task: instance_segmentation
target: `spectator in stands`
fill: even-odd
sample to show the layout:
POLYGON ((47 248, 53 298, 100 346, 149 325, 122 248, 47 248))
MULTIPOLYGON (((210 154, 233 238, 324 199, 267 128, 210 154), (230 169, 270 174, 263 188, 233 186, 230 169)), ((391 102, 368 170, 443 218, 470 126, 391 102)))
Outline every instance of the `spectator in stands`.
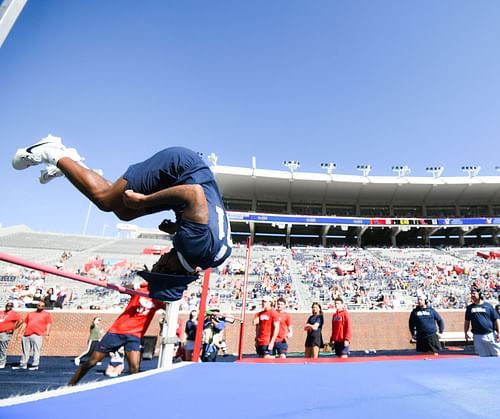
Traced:
POLYGON ((82 358, 88 358, 94 351, 99 341, 104 333, 103 329, 101 328, 100 324, 102 320, 100 317, 94 317, 91 323, 90 327, 90 331, 86 349, 84 352, 74 359, 75 366, 79 366, 82 358))
POLYGON ((273 351, 277 336, 278 336, 280 326, 279 315, 273 308, 273 299, 269 296, 264 296, 262 299, 262 310, 255 314, 253 321, 254 326, 256 326, 256 337, 255 341, 256 347, 256 351, 259 357, 268 359, 273 358, 273 351))
POLYGON ((33 296, 32 302, 35 304, 38 304, 38 302, 43 301, 43 294, 42 292, 43 290, 39 288, 37 288, 34 295, 33 296))
POLYGON ((416 341, 416 348, 417 352, 428 353, 432 353, 437 356, 441 350, 441 344, 438 336, 443 333, 445 328, 444 321, 438 312, 433 308, 428 305, 427 298, 420 294, 417 298, 417 305, 412 311, 409 318, 409 329, 412 337, 412 341, 416 341))
POLYGON ((56 301, 57 297, 57 293, 54 287, 50 287, 47 291, 44 297, 44 302, 46 309, 50 309, 54 308, 56 301))
POLYGON ((48 164, 40 179, 42 183, 63 175, 90 200, 103 211, 112 212, 121 220, 129 221, 145 215, 173 209, 176 216, 176 223, 166 220, 159 225, 159 229, 170 234, 176 233, 173 239, 173 250, 161 256, 153 268, 153 272, 180 274, 194 273, 199 268, 204 269, 221 265, 231 254, 232 247, 230 227, 220 192, 212 172, 196 152, 182 147, 173 147, 164 149, 143 162, 130 166, 121 178, 112 184, 95 171, 88 168, 81 163, 81 158, 76 150, 66 148, 62 143, 61 138, 50 135, 28 148, 18 149, 12 160, 13 168, 20 170, 43 163, 48 164))
POLYGON ((7 351, 9 343, 15 330, 19 328, 22 324, 22 320, 20 315, 17 311, 13 310, 14 306, 12 302, 7 302, 5 306, 5 310, 0 311, 0 369, 4 369, 6 365, 7 355, 7 351))
POLYGON ((311 307, 312 313, 309 317, 306 324, 304 328, 307 334, 305 344, 305 358, 318 358, 319 356, 320 350, 323 346, 322 329, 324 323, 324 319, 322 309, 320 303, 314 302, 311 307))
MULTIPOLYGON (((117 351, 123 345, 129 368, 129 374, 133 374, 139 371, 141 356, 141 342, 157 310, 164 307, 164 303, 144 297, 133 295, 126 308, 115 321, 99 343, 96 349, 85 363, 80 365, 70 380, 68 385, 75 385, 92 368, 99 362, 101 362, 109 353, 117 351)), ((148 292, 147 285, 144 280, 140 285, 139 289, 144 292, 148 292)))
POLYGON ((349 354, 349 348, 352 337, 352 329, 351 320, 348 312, 345 307, 343 299, 340 296, 334 299, 335 307, 335 311, 332 317, 332 333, 330 339, 330 344, 334 350, 337 357, 342 358, 347 358, 349 354))
POLYGON ((28 363, 31 353, 33 354, 33 361, 29 370, 39 370, 40 357, 44 338, 49 339, 51 327, 53 321, 51 315, 46 311, 44 302, 39 302, 36 311, 29 313, 26 317, 24 322, 21 326, 19 335, 22 335, 22 355, 19 366, 11 367, 14 369, 28 369, 28 363))
POLYGON ((477 354, 482 357, 495 356, 500 356, 500 317, 492 305, 485 301, 481 289, 472 288, 470 295, 472 303, 466 307, 464 327, 465 341, 469 341, 468 331, 472 324, 472 329, 474 345, 477 354))
POLYGON ((286 305, 286 300, 282 297, 278 297, 276 304, 276 312, 278 313, 280 325, 279 330, 274 347, 273 354, 274 355, 280 358, 286 358, 288 351, 288 344, 287 339, 293 337, 293 329, 291 323, 291 318, 289 314, 285 311, 286 305))
POLYGON ((56 300, 53 307, 62 309, 64 304, 65 303, 67 298, 68 298, 69 292, 67 289, 68 288, 61 288, 57 294, 56 296, 56 300))
POLYGON ((191 310, 188 321, 186 322, 185 329, 185 341, 184 345, 185 355, 185 361, 191 361, 192 359, 195 343, 197 325, 197 321, 198 311, 196 310, 191 310))

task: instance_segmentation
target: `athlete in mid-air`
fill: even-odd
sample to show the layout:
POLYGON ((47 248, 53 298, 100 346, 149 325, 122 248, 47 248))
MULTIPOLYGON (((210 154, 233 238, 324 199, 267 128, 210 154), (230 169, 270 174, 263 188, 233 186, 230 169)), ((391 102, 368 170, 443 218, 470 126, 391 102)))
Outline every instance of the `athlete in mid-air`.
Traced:
POLYGON ((199 269, 219 266, 230 256, 232 248, 230 226, 218 186, 210 169, 196 152, 183 147, 170 147, 158 152, 145 161, 131 165, 119 179, 113 183, 103 178, 100 174, 84 165, 78 152, 73 148, 67 148, 59 137, 49 135, 37 143, 25 148, 18 149, 12 160, 13 167, 19 171, 35 165, 46 164, 46 168, 41 173, 40 182, 45 183, 59 176, 66 176, 70 182, 102 211, 113 212, 120 220, 129 221, 144 215, 172 209, 177 217, 175 222, 165 220, 158 226, 161 230, 171 234, 175 233, 171 251, 161 256, 151 270, 155 273, 184 275, 194 273, 199 269))

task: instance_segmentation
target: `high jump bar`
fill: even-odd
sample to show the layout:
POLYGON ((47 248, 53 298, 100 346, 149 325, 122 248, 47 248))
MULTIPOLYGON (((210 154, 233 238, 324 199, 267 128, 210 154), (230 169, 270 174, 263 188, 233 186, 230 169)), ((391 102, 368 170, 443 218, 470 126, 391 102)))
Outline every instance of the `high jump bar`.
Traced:
POLYGON ((29 261, 13 256, 4 253, 0 253, 0 261, 3 261, 50 274, 82 282, 96 286, 102 287, 120 292, 126 294, 150 298, 148 293, 132 289, 105 281, 96 280, 88 278, 72 273, 64 271, 48 266, 29 261))

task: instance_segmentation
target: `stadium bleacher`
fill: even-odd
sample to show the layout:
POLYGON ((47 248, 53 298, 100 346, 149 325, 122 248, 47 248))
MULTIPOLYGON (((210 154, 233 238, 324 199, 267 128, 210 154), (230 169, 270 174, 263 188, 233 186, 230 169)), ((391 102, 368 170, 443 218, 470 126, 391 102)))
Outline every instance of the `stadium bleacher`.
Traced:
MULTIPOLYGON (((489 299, 495 304, 500 288, 500 259, 479 257, 478 252, 499 252, 500 248, 376 248, 334 247, 330 248, 306 246, 294 247, 256 245, 252 246, 247 298, 247 310, 260 309, 260 301, 263 295, 284 296, 291 310, 308 310, 313 301, 319 301, 327 310, 336 296, 342 296, 350 310, 388 309, 412 309, 417 293, 425 293, 433 305, 439 308, 465 308, 468 290, 473 282, 483 286, 489 299)), ((167 240, 160 241, 149 238, 120 238, 96 237, 25 231, 17 231, 12 234, 2 235, 0 251, 21 258, 117 283, 122 283, 131 279, 135 271, 146 265, 150 267, 158 259, 158 255, 145 253, 145 249, 160 245, 167 248, 172 244, 167 240), (100 268, 88 267, 97 259, 103 264, 100 268)), ((98 288, 52 275, 41 276, 27 269, 0 262, 0 305, 9 299, 16 299, 20 307, 41 286, 44 294, 51 289, 57 294, 67 294, 62 308, 72 309, 83 308, 121 310, 129 298, 103 288, 98 288)), ((212 271, 208 305, 216 305, 225 311, 241 310, 246 251, 244 246, 237 246, 226 264, 212 271)), ((195 281, 190 287, 181 304, 181 309, 188 310, 197 306, 201 292, 201 281, 195 281)))

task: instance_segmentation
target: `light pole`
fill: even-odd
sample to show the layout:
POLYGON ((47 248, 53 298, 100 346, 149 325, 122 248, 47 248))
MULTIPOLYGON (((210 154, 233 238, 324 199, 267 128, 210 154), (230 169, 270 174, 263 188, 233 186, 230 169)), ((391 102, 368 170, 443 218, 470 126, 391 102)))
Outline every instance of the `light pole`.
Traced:
POLYGON ((331 175, 336 168, 336 164, 332 162, 329 162, 325 163, 321 163, 320 166, 321 168, 326 170, 329 175, 331 175))
MULTIPOLYGON (((93 204, 90 200, 88 207, 86 215, 82 232, 82 235, 86 235, 91 211, 93 204)), ((100 169, 94 169, 93 171, 97 174, 102 177, 103 175, 103 171, 100 169)))
POLYGON ((110 226, 106 224, 104 224, 103 227, 102 232, 102 236, 105 236, 106 229, 109 228, 110 228, 110 226))
POLYGON ((480 170, 481 170, 481 166, 473 165, 469 165, 465 166, 462 166, 461 169, 464 172, 468 174, 468 177, 473 177, 477 176, 480 170))
POLYGON ((433 178, 439 178, 442 174, 444 170, 444 167, 442 166, 433 166, 431 167, 426 167, 426 170, 427 172, 432 174, 433 178))
POLYGON ((399 178, 407 176, 411 173, 411 169, 406 165, 398 165, 396 166, 392 166, 392 171, 397 173, 399 178))
POLYGON ((300 167, 300 162, 292 160, 287 160, 289 161, 283 161, 283 165, 287 167, 290 171, 292 173, 300 167))
POLYGON ((361 171, 363 176, 366 177, 368 176, 372 169, 372 165, 368 164, 361 164, 357 165, 357 170, 361 171))

